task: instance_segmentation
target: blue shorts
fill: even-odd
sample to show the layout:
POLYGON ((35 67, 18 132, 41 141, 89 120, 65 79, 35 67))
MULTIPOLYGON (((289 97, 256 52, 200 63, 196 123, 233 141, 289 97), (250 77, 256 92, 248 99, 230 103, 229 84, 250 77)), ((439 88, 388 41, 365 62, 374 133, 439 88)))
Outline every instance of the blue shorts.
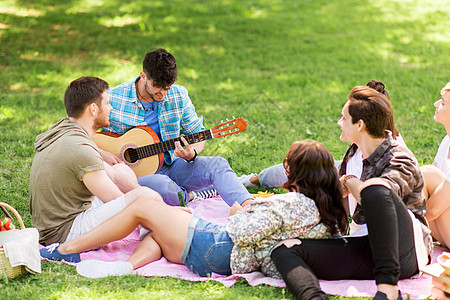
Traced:
POLYGON ((234 245, 226 231, 225 226, 216 225, 212 223, 193 216, 190 222, 186 242, 181 257, 181 261, 192 271, 200 276, 206 276, 213 272, 222 275, 231 275, 230 262, 231 251, 234 245))

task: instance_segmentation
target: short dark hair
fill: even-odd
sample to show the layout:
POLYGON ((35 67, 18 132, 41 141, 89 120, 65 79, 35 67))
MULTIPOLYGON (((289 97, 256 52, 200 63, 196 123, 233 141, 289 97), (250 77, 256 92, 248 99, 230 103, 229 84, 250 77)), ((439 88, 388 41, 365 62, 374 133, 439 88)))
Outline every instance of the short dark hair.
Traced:
POLYGON ((340 232, 342 234, 345 232, 348 225, 348 221, 345 209, 343 205, 343 193, 342 188, 337 171, 334 165, 333 157, 323 144, 316 141, 297 141, 292 144, 284 160, 284 164, 289 167, 289 171, 287 175, 288 180, 282 186, 289 191, 296 191, 305 195, 313 200, 318 208, 322 223, 326 226, 330 234, 334 235, 340 232))
POLYGON ((158 49, 147 53, 143 61, 143 70, 147 76, 149 78, 153 80, 153 86, 161 88, 165 88, 170 86, 176 81, 177 77, 177 69, 176 60, 174 56, 164 49, 158 49))
POLYGON ((97 77, 80 77, 70 83, 65 92, 64 98, 64 102, 67 114, 69 117, 78 118, 82 115, 86 107, 87 106, 92 103, 97 103, 100 107, 101 94, 109 88, 109 86, 107 82, 97 77))
POLYGON ((393 113, 391 104, 387 95, 370 86, 356 86, 351 90, 349 97, 349 113, 352 118, 352 123, 354 124, 361 120, 365 123, 367 132, 372 136, 376 138, 381 138, 386 136, 386 130, 396 131, 393 119, 393 113))

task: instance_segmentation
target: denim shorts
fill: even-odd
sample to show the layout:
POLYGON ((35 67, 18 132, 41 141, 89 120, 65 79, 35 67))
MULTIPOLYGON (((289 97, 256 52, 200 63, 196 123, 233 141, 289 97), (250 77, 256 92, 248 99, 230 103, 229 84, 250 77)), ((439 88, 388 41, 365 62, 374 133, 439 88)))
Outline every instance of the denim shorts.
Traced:
POLYGON ((181 260, 190 270, 200 276, 208 276, 208 274, 214 273, 222 275, 231 275, 230 262, 231 251, 234 245, 226 231, 225 226, 220 226, 193 216, 190 222, 186 242, 181 256, 181 260))

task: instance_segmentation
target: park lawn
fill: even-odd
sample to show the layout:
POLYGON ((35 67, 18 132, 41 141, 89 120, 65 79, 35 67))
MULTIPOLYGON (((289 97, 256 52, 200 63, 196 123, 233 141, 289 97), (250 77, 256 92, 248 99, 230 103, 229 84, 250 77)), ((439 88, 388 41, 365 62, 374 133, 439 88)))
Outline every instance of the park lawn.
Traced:
MULTIPOLYGON (((281 162, 290 144, 295 140, 312 139, 322 142, 338 160, 342 157, 348 145, 338 140, 340 131, 336 123, 351 88, 374 79, 384 81, 391 97, 397 125, 404 139, 421 164, 431 163, 445 132, 443 127, 433 121, 433 102, 439 98, 440 88, 448 81, 449 55, 450 1, 412 0, 348 0, 293 0, 132 1, 106 0, 62 1, 0 0, 0 201, 6 202, 18 209, 28 227, 32 225, 28 205, 28 177, 34 153, 33 143, 36 136, 65 116, 63 97, 66 86, 74 79, 81 76, 98 76, 108 81, 111 86, 134 79, 141 69, 141 62, 146 52, 160 47, 168 49, 177 59, 179 74, 177 83, 186 87, 199 115, 203 115, 205 126, 209 128, 232 116, 243 117, 248 121, 247 131, 230 137, 208 141, 202 155, 220 155, 228 160, 238 175, 258 171, 273 164, 281 162)), ((126 299, 159 298, 189 299, 206 298, 291 299, 292 295, 285 289, 266 286, 250 287, 243 279, 230 289, 214 282, 195 283, 169 278, 147 278, 136 276, 91 280, 79 277, 73 267, 44 262, 42 275, 0 281, 0 299, 56 299, 63 298, 126 299)))

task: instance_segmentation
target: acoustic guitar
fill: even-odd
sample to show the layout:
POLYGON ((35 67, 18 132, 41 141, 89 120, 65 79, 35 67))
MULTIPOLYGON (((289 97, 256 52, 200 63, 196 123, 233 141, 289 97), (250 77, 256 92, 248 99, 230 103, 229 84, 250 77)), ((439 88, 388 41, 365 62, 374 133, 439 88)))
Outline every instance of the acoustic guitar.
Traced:
MULTIPOLYGON (((132 128, 123 135, 104 131, 97 132, 92 138, 100 148, 106 151, 113 153, 130 166, 138 177, 156 173, 162 166, 164 162, 163 152, 175 149, 175 141, 179 141, 183 145, 179 137, 165 141, 160 142, 156 133, 148 126, 138 126, 132 128)), ((241 132, 246 130, 247 122, 241 117, 219 124, 211 129, 188 135, 183 136, 189 144, 193 144, 210 139, 215 138, 223 137, 241 132)))

